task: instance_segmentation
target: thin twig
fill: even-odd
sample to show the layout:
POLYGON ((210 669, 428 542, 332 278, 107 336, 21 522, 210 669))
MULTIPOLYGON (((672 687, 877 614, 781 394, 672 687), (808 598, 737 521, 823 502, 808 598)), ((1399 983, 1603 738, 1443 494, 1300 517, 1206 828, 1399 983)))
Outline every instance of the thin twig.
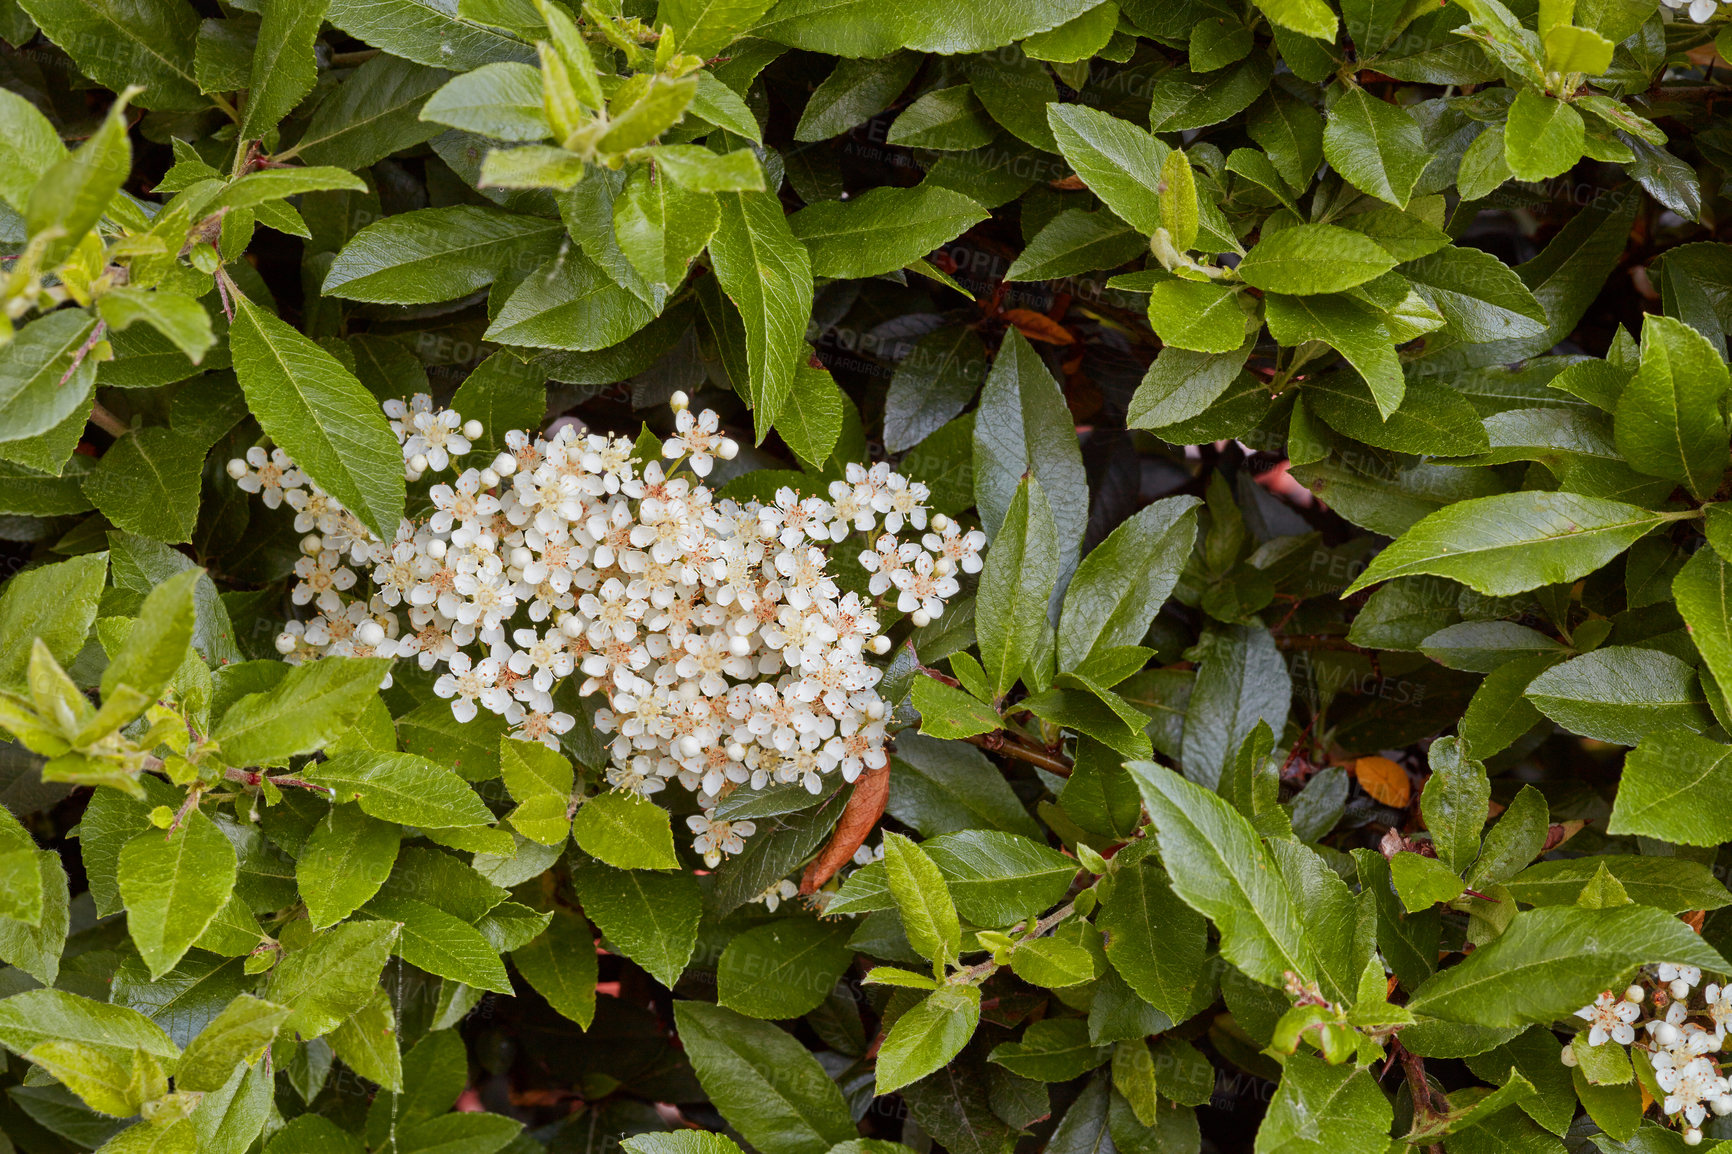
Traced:
POLYGON ((1028 745, 1001 730, 965 738, 968 742, 991 752, 996 752, 1038 767, 1061 777, 1069 777, 1072 772, 1072 763, 1060 755, 1028 745))
POLYGON ((225 769, 224 780, 235 782, 255 787, 267 782, 280 788, 301 788, 329 794, 334 791, 329 787, 297 778, 285 776, 270 777, 261 772, 230 767, 225 769))
POLYGON ((93 403, 92 410, 88 421, 118 439, 131 431, 130 426, 123 422, 99 403, 93 403))
POLYGON ((105 335, 107 325, 105 321, 99 321, 93 330, 90 336, 78 350, 68 368, 58 382, 57 387, 65 385, 77 371, 89 354, 105 335))

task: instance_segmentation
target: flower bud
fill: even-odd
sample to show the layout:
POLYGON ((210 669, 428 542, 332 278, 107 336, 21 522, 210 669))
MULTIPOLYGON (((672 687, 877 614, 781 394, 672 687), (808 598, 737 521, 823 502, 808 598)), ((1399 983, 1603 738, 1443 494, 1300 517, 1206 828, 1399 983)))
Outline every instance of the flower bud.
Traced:
POLYGON ((881 655, 888 653, 891 647, 891 643, 890 638, 886 635, 881 634, 874 637, 869 644, 870 649, 874 654, 881 655))
POLYGON ((723 460, 734 460, 739 450, 739 444, 731 438, 722 438, 717 444, 714 451, 714 455, 723 460))
POLYGON ((319 535, 310 533, 303 537, 299 544, 300 551, 309 556, 316 556, 323 548, 323 541, 319 535))
POLYGON ((226 464, 226 471, 231 479, 239 480, 247 474, 248 470, 247 462, 240 458, 233 458, 226 464))
POLYGON ((430 463, 426 455, 421 453, 416 453, 408 460, 408 466, 411 471, 417 474, 424 473, 428 468, 430 463))
POLYGON ((910 619, 913 625, 917 628, 923 628, 931 623, 932 617, 923 609, 917 609, 910 615, 910 619))
POLYGON ((726 753, 730 760, 737 762, 743 761, 747 752, 744 745, 738 742, 730 742, 726 748, 726 753))
POLYGON ((1640 1003, 1645 999, 1646 991, 1638 984, 1632 984, 1627 989, 1624 996, 1627 1001, 1634 1003, 1640 1003))
POLYGON ((375 647, 384 642, 386 636, 384 628, 377 621, 369 621, 362 624, 356 631, 357 638, 364 646, 375 647))
POLYGON ((472 441, 479 439, 483 434, 484 428, 481 422, 475 419, 471 419, 463 425, 462 431, 465 437, 472 441))
POLYGON ((1577 1064, 1577 1059, 1573 1048, 1573 1044, 1565 1044, 1562 1048, 1560 1055, 1560 1059, 1566 1067, 1575 1067, 1577 1064))
POLYGON ((498 485, 500 480, 500 475, 490 467, 481 470, 479 474, 480 483, 483 488, 491 488, 498 485))
POLYGON ((443 539, 435 538, 428 542, 426 550, 427 554, 435 559, 443 559, 449 550, 447 544, 443 539))
POLYGON ((685 411, 689 406, 689 396, 682 390, 676 390, 671 396, 669 400, 670 407, 676 412, 685 411))
POLYGON ((1689 983, 1680 978, 1673 981, 1669 987, 1671 995, 1674 1000, 1683 1000, 1688 998, 1691 988, 1689 983))
POLYGON ((274 645, 279 654, 288 655, 295 650, 297 643, 295 635, 284 631, 275 638, 274 645))
POLYGON ((501 452, 496 457, 492 465, 492 470, 502 477, 511 475, 516 472, 517 463, 515 457, 506 452, 501 452))
POLYGON ((1701 1143, 1703 1136, 1701 1129, 1693 1126, 1684 1129, 1681 1135, 1686 1146, 1695 1146, 1701 1143))
POLYGON ((1677 1044, 1681 1037, 1681 1032, 1673 1025, 1663 1021, 1656 1024, 1652 1032, 1655 1042, 1662 1047, 1669 1047, 1677 1044))

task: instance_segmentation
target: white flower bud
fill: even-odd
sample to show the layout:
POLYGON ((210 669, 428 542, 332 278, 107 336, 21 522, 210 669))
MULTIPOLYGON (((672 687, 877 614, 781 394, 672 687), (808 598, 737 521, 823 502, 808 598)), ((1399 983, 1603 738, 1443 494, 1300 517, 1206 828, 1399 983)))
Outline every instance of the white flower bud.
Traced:
POLYGON ((416 474, 420 474, 425 473, 429 466, 429 461, 426 455, 421 453, 417 453, 410 458, 408 462, 408 467, 410 471, 416 474))
POLYGON ((679 739, 678 746, 681 756, 688 758, 695 758, 703 752, 703 745, 695 736, 687 735, 679 739))
POLYGON ((677 412, 685 411, 689 406, 690 401, 688 395, 682 390, 676 390, 671 396, 669 400, 670 408, 677 412))
POLYGON ((427 554, 434 559, 442 559, 446 556, 448 549, 447 543, 443 539, 435 538, 428 542, 426 549, 427 554))
POLYGON ((483 434, 484 428, 481 422, 475 419, 471 419, 463 425, 463 433, 466 438, 472 441, 479 439, 483 434))
POLYGON ((743 761, 747 752, 745 746, 738 742, 730 742, 726 748, 726 753, 730 760, 737 762, 743 761))
POLYGON ((874 699, 868 703, 864 711, 867 717, 875 721, 884 718, 886 711, 886 707, 881 699, 874 699))
POLYGON ((385 629, 377 621, 368 621, 360 626, 356 632, 357 639, 364 645, 370 647, 375 647, 379 645, 386 639, 385 629))
POLYGON ((1624 996, 1627 1001, 1640 1004, 1644 999, 1646 993, 1643 987, 1638 984, 1632 984, 1627 989, 1624 996))
POLYGON ((747 637, 737 634, 729 639, 729 650, 735 657, 743 657, 749 654, 751 650, 751 643, 747 637))
POLYGON ((1677 1044, 1681 1037, 1681 1032, 1673 1025, 1664 1021, 1656 1023, 1652 1033, 1655 1042, 1662 1047, 1669 1047, 1677 1044))
POLYGON ((913 625, 917 628, 922 628, 930 624, 932 619, 930 615, 923 609, 917 609, 910 615, 910 619, 913 625))
POLYGON ((1702 1142, 1703 1134, 1699 1127, 1687 1127, 1682 1133, 1683 1142, 1688 1146, 1694 1146, 1698 1145, 1702 1142))
POLYGON ((1732 1094, 1719 1095, 1711 1102, 1710 1107, 1716 1116, 1725 1116, 1732 1113, 1732 1094))
POLYGON ((956 568, 955 564, 950 557, 946 556, 939 557, 934 566, 934 571, 940 576, 949 576, 954 573, 956 568))
POLYGON ((517 546, 511 550, 509 558, 511 565, 522 570, 534 562, 534 555, 529 549, 523 546, 517 546))
POLYGON ((310 533, 303 537, 299 544, 300 551, 309 556, 316 556, 323 548, 322 538, 317 534, 310 533))
POLYGON ((517 463, 515 457, 506 452, 501 452, 496 457, 491 467, 493 471, 502 477, 511 475, 516 472, 517 463))
POLYGON ((933 531, 939 533, 944 533, 951 523, 951 519, 943 513, 935 513, 930 520, 930 525, 933 531))
POLYGON ((280 654, 287 655, 294 651, 297 644, 296 638, 292 633, 284 632, 276 636, 274 644, 276 649, 280 654))
POLYGON ((238 480, 244 477, 248 471, 248 466, 246 460, 239 458, 233 458, 226 464, 226 472, 232 479, 238 480))
POLYGON ((1691 988, 1689 983, 1680 978, 1671 982, 1669 988, 1673 1000, 1684 1000, 1688 998, 1691 988))
POLYGON ((730 438, 722 438, 717 444, 714 451, 714 455, 723 460, 732 460, 736 457, 740 447, 737 442, 730 438))
POLYGON ((499 475, 490 467, 481 470, 479 474, 480 483, 483 488, 492 488, 498 485, 500 480, 499 475))
POLYGON ((880 634, 871 639, 870 648, 874 654, 882 655, 888 653, 891 647, 891 641, 887 635, 880 634))
POLYGON ((1563 1065, 1574 1068, 1577 1064, 1577 1058, 1573 1049, 1573 1044, 1565 1044, 1562 1048, 1560 1054, 1560 1059, 1563 1065))

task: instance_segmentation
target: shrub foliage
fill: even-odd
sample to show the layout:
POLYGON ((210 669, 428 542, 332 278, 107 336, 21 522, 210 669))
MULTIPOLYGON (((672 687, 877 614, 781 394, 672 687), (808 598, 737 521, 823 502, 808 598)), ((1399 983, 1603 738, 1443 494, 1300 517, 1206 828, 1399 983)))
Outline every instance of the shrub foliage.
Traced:
POLYGON ((0 536, 11 573, 0 589, 0 1077, 0 1150, 178 1154, 528 1154, 625 1148, 635 1154, 1085 1154, 1665 1151, 1732 1134, 1718 1056, 1732 1012, 1722 844, 1732 837, 1732 503, 1727 503, 1732 256, 1718 238, 1732 158, 1712 0, 990 0, 0 0, 0 536))

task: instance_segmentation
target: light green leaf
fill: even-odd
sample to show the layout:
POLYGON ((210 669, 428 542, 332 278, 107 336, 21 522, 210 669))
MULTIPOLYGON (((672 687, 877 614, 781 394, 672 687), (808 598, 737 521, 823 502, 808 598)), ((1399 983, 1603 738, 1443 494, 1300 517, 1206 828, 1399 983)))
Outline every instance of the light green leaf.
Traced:
POLYGON ((704 249, 719 224, 719 209, 714 194, 691 191, 647 166, 634 170, 613 206, 613 225, 620 249, 646 282, 672 287, 682 283, 692 260, 704 249))
POLYGON ((488 340, 529 347, 587 351, 603 349, 616 344, 643 328, 654 317, 651 307, 621 285, 583 251, 567 248, 529 275, 506 300, 485 335, 488 340))
POLYGON ((336 802, 357 801, 364 812, 383 821, 434 828, 488 825, 494 820, 491 812, 463 779, 440 763, 411 754, 361 751, 342 753, 306 767, 301 773, 307 780, 333 789, 336 802))
POLYGON ((623 870, 676 869, 679 864, 674 852, 670 816, 665 809, 629 791, 609 791, 589 800, 580 808, 572 826, 572 835, 579 848, 604 863, 623 870))
POLYGON ((73 362, 93 331, 95 320, 77 309, 55 311, 24 326, 0 350, 0 441, 15 442, 45 433, 83 409, 87 414, 96 365, 87 355, 75 370, 73 362))
POLYGON ((598 964, 595 943, 587 920, 572 911, 557 912, 546 930, 528 944, 512 952, 512 960, 521 975, 559 1013, 587 1030, 594 1020, 598 964))
POLYGON ((1569 104, 1528 88, 1521 88, 1510 107, 1504 134, 1505 160, 1512 174, 1521 181, 1547 181, 1565 172, 1578 162, 1583 154, 1585 127, 1580 114, 1569 104))
POLYGON ((367 815, 358 805, 333 805, 325 816, 319 820, 295 860, 296 882, 314 928, 319 930, 338 923, 375 895, 396 862, 400 839, 400 827, 367 815))
POLYGON ((702 901, 696 878, 687 872, 619 871, 596 863, 574 873, 573 882, 588 917, 596 924, 611 947, 636 962, 667 988, 674 987, 696 948, 702 901))
POLYGON ((879 1051, 875 1072, 875 1092, 880 1095, 890 1093, 933 1072, 953 1060, 972 1037, 980 1016, 980 990, 974 986, 945 986, 929 994, 892 1024, 879 1051))
POLYGON ((1337 292, 1371 281, 1394 268, 1396 262, 1387 251, 1363 234, 1329 224, 1300 224, 1266 235, 1254 246, 1241 263, 1238 270, 1247 283, 1264 291, 1300 295, 1337 292))
POLYGON ((958 960, 961 948, 960 924, 943 876, 930 857, 910 840, 898 834, 886 832, 884 838, 887 881, 898 908, 905 932, 914 949, 938 966, 958 960))
POLYGON ((795 373, 809 355, 804 333, 811 314, 813 288, 811 259, 805 246, 792 233, 779 203, 767 192, 721 194, 721 222, 710 244, 710 257, 719 284, 738 309, 743 323, 749 378, 745 384, 753 412, 757 441, 763 441, 794 386, 795 373))
POLYGON ((211 733, 231 765, 269 764, 286 766, 291 757, 313 752, 352 727, 377 690, 389 668, 388 660, 341 657, 329 657, 294 667, 270 689, 242 696, 221 715, 211 733))
POLYGON ((1404 209, 1417 181, 1433 158, 1417 122, 1403 107, 1382 100, 1348 82, 1328 109, 1323 138, 1323 152, 1330 165, 1360 191, 1404 209))
POLYGON ((175 1069, 175 1082, 178 1089, 208 1091, 219 1089, 229 1078, 237 1064, 250 1064, 258 1060, 274 1039, 290 1012, 287 1007, 244 994, 236 998, 202 1029, 189 1045, 175 1069))
MULTIPOLYGON (((1076 670, 1105 650, 1139 643, 1171 592, 1195 544, 1197 498, 1173 497, 1152 503, 1122 523, 1082 561, 1067 591, 1057 633, 1057 659, 1060 670, 1076 670)), ((977 602, 977 633, 983 607, 977 602)))
POLYGON ((128 912, 127 929, 155 979, 174 967, 215 917, 235 886, 238 869, 235 848, 210 819, 196 807, 168 834, 155 829, 136 835, 120 852, 118 877, 120 892, 128 912))
POLYGON ((168 2, 133 3, 126 0, 21 0, 20 6, 48 37, 70 53, 83 73, 117 93, 130 84, 142 84, 145 90, 135 99, 142 108, 187 111, 209 107, 191 71, 199 19, 190 5, 168 2))
POLYGON ((1607 742, 1633 746, 1654 729, 1702 731, 1714 724, 1694 670, 1677 658, 1658 650, 1626 646, 1609 646, 1555 665, 1531 681, 1525 695, 1548 717, 1572 731, 1607 742))
POLYGON ((329 0, 263 0, 262 21, 256 40, 250 72, 251 82, 239 131, 242 140, 258 139, 274 127, 313 89, 317 73, 314 44, 325 17, 329 0))
POLYGON ((515 62, 496 62, 455 77, 426 100, 419 113, 421 119, 499 140, 514 141, 541 141, 553 135, 544 109, 541 72, 531 65, 515 62))
POLYGON ((1079 177, 1121 219, 1146 236, 1152 236, 1162 223, 1160 213, 1161 170, 1169 148, 1142 127, 1083 104, 1048 104, 1047 118, 1061 153, 1079 177))
POLYGON ((823 201, 801 210, 788 219, 790 229, 808 247, 814 276, 837 278, 861 278, 888 273, 914 262, 988 217, 986 211, 968 197, 945 188, 924 184, 912 188, 878 187, 845 201, 823 201))
POLYGON ((1719 351, 1695 329, 1672 317, 1650 316, 1643 319, 1641 367, 1619 397, 1614 416, 1614 433, 1618 450, 1636 471, 1685 483, 1692 494, 1703 500, 1715 492, 1728 465, 1727 433, 1721 405, 1732 380, 1719 351))
POLYGON ((498 61, 534 61, 533 48, 498 30, 458 16, 456 5, 436 0, 330 0, 329 21, 343 31, 390 54, 433 67, 465 71, 498 61))
POLYGON ((514 261, 521 261, 552 249, 563 233, 557 222, 505 212, 488 206, 457 205, 400 213, 364 227, 339 251, 324 279, 321 292, 346 299, 388 304, 423 304, 460 298, 487 286, 514 261))

